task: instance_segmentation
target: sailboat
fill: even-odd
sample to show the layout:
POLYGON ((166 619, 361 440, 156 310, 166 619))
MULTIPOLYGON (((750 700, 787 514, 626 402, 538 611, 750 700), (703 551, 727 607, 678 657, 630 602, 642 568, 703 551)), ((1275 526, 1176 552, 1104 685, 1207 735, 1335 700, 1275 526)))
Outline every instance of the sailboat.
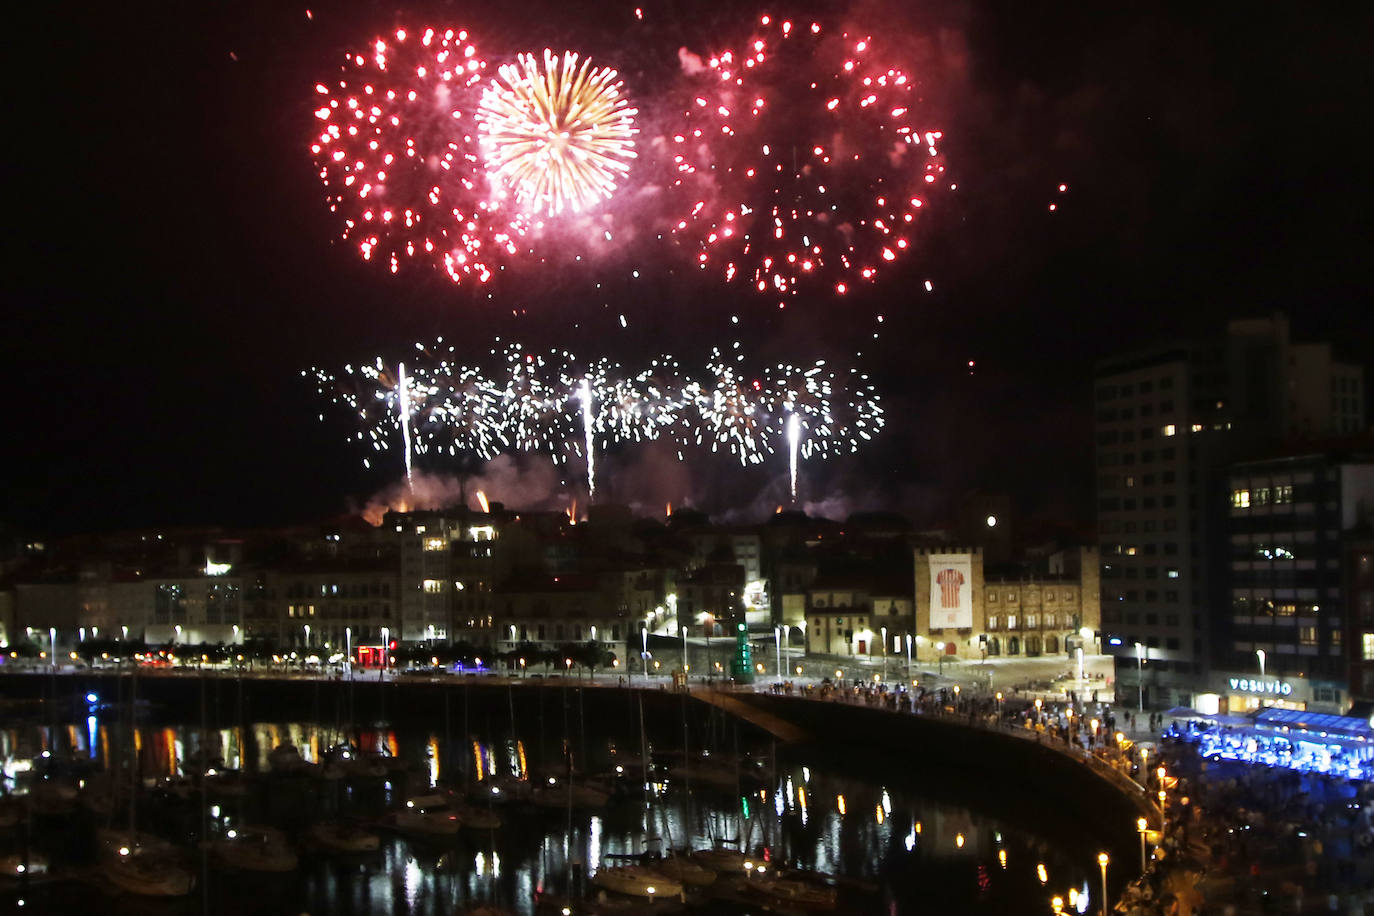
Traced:
POLYGON ((178 850, 168 842, 139 832, 137 828, 137 780, 138 768, 134 716, 137 703, 136 669, 131 676, 131 699, 129 715, 127 764, 129 768, 128 826, 126 830, 102 829, 96 833, 100 860, 96 870, 111 885, 122 892, 151 897, 178 897, 188 895, 194 886, 194 877, 178 860, 178 850))
POLYGON ((222 837, 202 842, 202 847, 216 865, 228 869, 246 871, 280 873, 294 871, 298 865, 298 855, 287 843, 281 832, 271 827, 250 827, 229 828, 222 837))

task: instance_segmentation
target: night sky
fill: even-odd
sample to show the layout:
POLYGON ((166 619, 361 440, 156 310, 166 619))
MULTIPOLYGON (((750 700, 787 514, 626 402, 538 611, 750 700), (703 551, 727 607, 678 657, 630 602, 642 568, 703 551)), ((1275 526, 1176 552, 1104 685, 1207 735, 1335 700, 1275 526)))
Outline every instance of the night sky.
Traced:
MULTIPOLYGON (((770 12, 844 14, 908 53, 958 190, 932 201, 913 254, 859 295, 799 298, 785 311, 667 258, 644 261, 639 281, 619 262, 563 272, 531 261, 487 287, 458 286, 423 268, 392 276, 341 242, 308 153, 314 82, 333 76, 344 51, 398 25, 450 24, 475 31, 489 60, 506 50, 576 47, 621 70, 642 110, 675 71, 678 46, 701 50, 742 37, 763 5, 648 3, 641 23, 631 2, 388 7, 356 3, 305 12, 309 3, 95 5, 22 32, 7 148, 13 206, 7 219, 4 358, 12 385, 0 521, 9 532, 49 534, 167 524, 269 525, 339 514, 362 505, 401 476, 397 453, 367 471, 347 417, 322 403, 300 371, 409 354, 414 342, 442 336, 480 360, 496 336, 634 363, 667 350, 687 360, 735 340, 760 361, 832 359, 869 370, 885 399, 888 428, 860 455, 803 467, 803 501, 818 511, 900 507, 922 523, 936 523, 971 490, 1008 493, 1025 519, 1091 519, 1091 362, 1137 343, 1219 330, 1227 318, 1287 311, 1297 339, 1332 339, 1351 358, 1374 354, 1374 315, 1370 308, 1369 38, 1374 16, 1282 4, 1191 4, 1178 13, 1047 3, 804 4, 770 12)), ((785 500, 786 453, 759 470, 691 456, 683 467, 658 450, 626 448, 604 457, 604 497, 655 507, 668 499, 736 518, 785 500)), ((558 500, 559 479, 528 461, 505 468, 497 485, 478 463, 428 461, 426 471, 499 487, 508 503, 558 500)))

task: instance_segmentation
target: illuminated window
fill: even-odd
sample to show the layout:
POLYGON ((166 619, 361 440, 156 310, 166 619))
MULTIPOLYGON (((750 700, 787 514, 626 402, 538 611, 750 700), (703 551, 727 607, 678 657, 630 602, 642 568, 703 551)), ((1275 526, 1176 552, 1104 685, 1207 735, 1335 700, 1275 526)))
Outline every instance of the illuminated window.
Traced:
POLYGON ((423 592, 431 594, 438 594, 443 592, 443 580, 425 579, 423 582, 423 592))
POLYGON ((1026 626, 1029 628, 1036 628, 1039 624, 1039 615, 1035 614, 1028 614, 1026 617, 1026 626))
POLYGON ((1015 629, 1017 625, 1017 619, 1016 615, 1008 615, 1007 620, 1007 629, 1015 629))
POLYGON ((1316 626, 1299 626, 1299 641, 1301 645, 1308 646, 1316 646, 1318 638, 1316 626))
POLYGON ((1053 628, 1057 626, 1057 616, 1053 613, 1047 613, 1045 616, 1045 628, 1053 628))
POLYGON ((1232 491, 1232 506, 1239 508, 1248 508, 1250 505, 1250 491, 1247 489, 1237 489, 1232 491))
MULTIPOLYGON (((996 603, 998 599, 995 591, 993 591, 988 593, 988 601, 991 603, 996 603)), ((1367 557, 1366 560, 1367 563, 1367 557)))
POLYGON ((1203 431, 1205 427, 1203 424, 1191 424, 1191 432, 1195 433, 1203 431))
POLYGON ((1274 496, 1273 501, 1276 504, 1287 504, 1293 502, 1293 489, 1291 485, 1273 487, 1274 496))
POLYGON ((1171 579, 1175 579, 1179 578, 1180 574, 1179 569, 1175 568, 1167 568, 1166 571, 1166 577, 1171 579))
POLYGON ((996 614, 988 616, 988 630, 997 630, 999 625, 999 618, 996 614))
POLYGON ((425 538, 424 545, 424 551, 441 551, 445 549, 446 543, 444 539, 440 537, 425 538))
POLYGON ((1332 647, 1339 647, 1342 643, 1342 630, 1336 629, 1331 631, 1330 636, 1330 643, 1332 647))
POLYGON ((1167 437, 1174 437, 1177 433, 1177 428, 1176 424, 1166 424, 1161 429, 1162 436, 1167 437))
POLYGON ((1374 633, 1366 632, 1362 634, 1362 660, 1374 661, 1374 633))

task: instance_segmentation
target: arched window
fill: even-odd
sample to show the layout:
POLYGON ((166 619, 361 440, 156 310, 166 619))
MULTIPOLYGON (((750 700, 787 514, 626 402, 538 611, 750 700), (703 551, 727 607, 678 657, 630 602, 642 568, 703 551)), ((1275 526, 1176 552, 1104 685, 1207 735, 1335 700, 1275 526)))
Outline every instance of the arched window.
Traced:
POLYGON ((1059 644, 1058 637, 1052 635, 1045 638, 1045 650, 1047 654, 1057 654, 1059 650, 1059 644))
POLYGON ((991 656, 997 656, 1001 654, 1001 648, 999 639, 996 637, 991 637, 988 642, 988 654, 991 656))
POLYGON ((1039 656, 1041 653, 1041 641, 1040 637, 1036 635, 1026 637, 1025 649, 1028 656, 1039 656))
POLYGON ((1013 636, 1008 639, 1008 649, 1007 654, 1013 656, 1020 654, 1020 641, 1019 637, 1013 636))

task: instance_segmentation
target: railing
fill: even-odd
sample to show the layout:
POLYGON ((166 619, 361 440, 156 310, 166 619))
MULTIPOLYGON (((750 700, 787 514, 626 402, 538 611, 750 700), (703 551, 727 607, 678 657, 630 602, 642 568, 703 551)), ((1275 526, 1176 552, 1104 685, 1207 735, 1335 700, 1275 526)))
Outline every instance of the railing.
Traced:
MULTIPOLYGON (((890 707, 887 702, 873 703, 864 696, 855 696, 846 689, 840 689, 825 695, 813 690, 784 695, 813 702, 834 703, 863 706, 896 715, 931 719, 1035 743, 1087 768, 1122 792, 1148 812, 1151 820, 1159 820, 1159 809, 1150 790, 1120 770, 1110 762, 1077 743, 1070 743, 1056 737, 1048 736, 1042 727, 1009 724, 991 716, 952 711, 944 706, 911 710, 890 707)), ((1119 750, 1117 759, 1123 763, 1131 760, 1124 750, 1119 750)), ((732 692, 746 692, 741 687, 732 692)))

